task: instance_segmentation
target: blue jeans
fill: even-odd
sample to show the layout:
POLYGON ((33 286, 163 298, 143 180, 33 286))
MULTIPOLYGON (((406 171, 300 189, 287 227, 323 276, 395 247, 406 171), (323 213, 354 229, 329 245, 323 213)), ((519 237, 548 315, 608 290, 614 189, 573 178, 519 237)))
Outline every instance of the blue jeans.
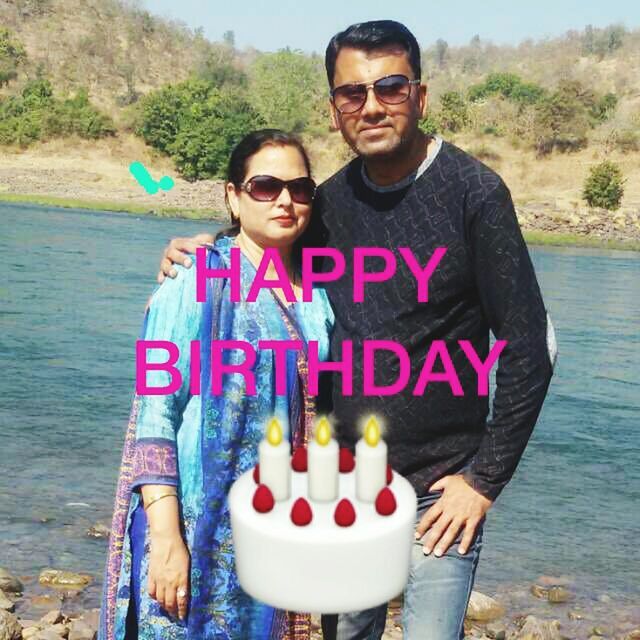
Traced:
MULTIPOLYGON (((432 554, 424 556, 422 541, 416 541, 413 547, 409 580, 405 589, 402 620, 404 640, 460 640, 464 638, 463 622, 476 571, 482 544, 482 534, 483 522, 478 527, 473 544, 465 555, 460 555, 457 550, 461 534, 440 559, 432 554)), ((381 640, 385 628, 387 609, 386 603, 378 607, 358 612, 335 615, 323 615, 321 620, 324 640, 381 640)), ((438 491, 418 499, 417 523, 427 509, 442 495, 438 491)))

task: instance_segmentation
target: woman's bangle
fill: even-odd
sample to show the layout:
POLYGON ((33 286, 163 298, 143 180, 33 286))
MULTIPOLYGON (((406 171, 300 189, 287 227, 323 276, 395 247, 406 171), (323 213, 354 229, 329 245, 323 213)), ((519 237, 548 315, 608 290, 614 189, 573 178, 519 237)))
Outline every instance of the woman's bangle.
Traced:
POLYGON ((177 492, 168 492, 164 493, 161 493, 163 494, 153 496, 149 501, 150 502, 145 503, 144 506, 145 511, 153 504, 158 501, 164 498, 168 497, 173 496, 177 498, 177 492))

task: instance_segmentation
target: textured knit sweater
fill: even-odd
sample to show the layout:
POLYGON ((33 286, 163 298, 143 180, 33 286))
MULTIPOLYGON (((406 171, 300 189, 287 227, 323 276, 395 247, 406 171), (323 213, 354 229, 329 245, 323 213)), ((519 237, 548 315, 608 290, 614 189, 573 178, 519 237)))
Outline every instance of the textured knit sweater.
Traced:
MULTIPOLYGON (((333 418, 341 445, 352 447, 360 437, 363 420, 373 413, 382 420, 391 466, 410 480, 419 496, 426 494, 431 484, 445 475, 462 472, 469 483, 484 496, 495 499, 514 473, 541 409, 551 377, 554 357, 548 349, 548 319, 529 254, 520 231, 509 191, 496 173, 452 144, 444 142, 425 170, 390 188, 378 189, 368 180, 361 159, 354 160, 319 187, 306 245, 325 245, 340 250, 346 258, 346 275, 326 287, 337 319, 332 339, 332 360, 342 360, 343 340, 353 342, 353 396, 343 395, 341 375, 333 375, 333 418), (363 392, 363 341, 388 340, 402 344, 411 359, 411 376, 404 390, 391 396, 365 396, 363 392), (366 284, 364 302, 353 302, 353 247, 383 247, 396 253, 397 271, 390 280, 366 284), (412 394, 432 341, 444 340, 465 394, 456 398, 448 382, 430 381, 422 395, 412 394), (495 397, 490 420, 488 396, 478 396, 478 376, 457 341, 468 339, 483 362, 489 353, 490 333, 507 343, 498 362, 495 397), (417 282, 397 250, 408 246, 423 267, 438 246, 448 249, 429 280, 428 302, 418 302, 417 282)), ((398 378, 398 357, 384 350, 376 355, 374 370, 376 385, 390 385, 398 378)), ((376 272, 384 266, 379 258, 368 258, 365 269, 376 272)))

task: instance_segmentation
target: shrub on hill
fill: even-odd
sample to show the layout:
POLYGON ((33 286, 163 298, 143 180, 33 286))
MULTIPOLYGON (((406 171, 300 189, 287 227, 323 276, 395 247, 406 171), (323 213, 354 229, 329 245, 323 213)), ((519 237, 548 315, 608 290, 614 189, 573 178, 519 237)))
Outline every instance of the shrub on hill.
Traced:
POLYGON ((248 132, 265 125, 241 91, 231 88, 219 89, 209 82, 192 79, 176 85, 168 85, 150 94, 143 99, 141 112, 136 132, 150 145, 173 158, 180 173, 189 180, 223 177, 229 155, 234 145, 248 132))
POLYGON ((518 103, 527 104, 534 104, 540 101, 545 93, 543 88, 533 83, 524 82, 518 75, 511 73, 490 73, 482 83, 473 85, 469 88, 468 95, 469 100, 474 102, 498 95, 518 103))
POLYGON ((17 71, 19 66, 25 62, 26 58, 26 52, 22 44, 13 38, 11 32, 4 27, 0 27, 0 88, 9 84, 9 82, 17 78, 17 71))
POLYGON ((80 89, 74 97, 61 100, 54 97, 51 84, 47 79, 40 78, 28 82, 20 96, 13 96, 0 100, 0 144, 16 144, 25 147, 36 141, 42 141, 74 134, 87 139, 95 139, 115 134, 116 130, 112 120, 107 116, 101 113, 90 104, 86 89, 80 89))
POLYGON ((285 49, 274 53, 262 54, 255 61, 249 70, 250 83, 248 97, 267 126, 281 129, 298 134, 306 130, 310 124, 317 124, 319 112, 323 121, 326 122, 326 106, 328 95, 322 60, 317 56, 308 56, 296 51, 285 49))
POLYGON ((589 206, 594 207, 599 207, 611 210, 616 210, 620 207, 622 198, 624 193, 624 179, 621 170, 618 165, 610 161, 605 161, 593 167, 592 167, 583 187, 583 197, 589 206))

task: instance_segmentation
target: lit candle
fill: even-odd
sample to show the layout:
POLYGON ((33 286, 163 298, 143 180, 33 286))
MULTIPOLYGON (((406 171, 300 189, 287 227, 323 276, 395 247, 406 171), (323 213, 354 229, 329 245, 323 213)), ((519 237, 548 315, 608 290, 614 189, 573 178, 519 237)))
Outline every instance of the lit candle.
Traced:
POLYGON ((363 436, 356 444, 356 463, 355 467, 356 479, 356 496, 358 500, 366 502, 374 502, 378 494, 386 485, 387 453, 387 446, 380 436, 380 429, 376 418, 371 416, 365 426, 363 436))
POLYGON ((283 440, 282 428, 278 419, 274 417, 269 421, 264 438, 259 444, 259 458, 260 484, 266 485, 270 490, 276 502, 288 499, 290 494, 291 477, 290 458, 290 446, 288 441, 283 440))
POLYGON ((338 495, 339 475, 339 445, 331 436, 331 427, 327 418, 323 417, 316 423, 314 438, 308 445, 308 481, 309 499, 317 501, 331 501, 336 499, 338 495))

